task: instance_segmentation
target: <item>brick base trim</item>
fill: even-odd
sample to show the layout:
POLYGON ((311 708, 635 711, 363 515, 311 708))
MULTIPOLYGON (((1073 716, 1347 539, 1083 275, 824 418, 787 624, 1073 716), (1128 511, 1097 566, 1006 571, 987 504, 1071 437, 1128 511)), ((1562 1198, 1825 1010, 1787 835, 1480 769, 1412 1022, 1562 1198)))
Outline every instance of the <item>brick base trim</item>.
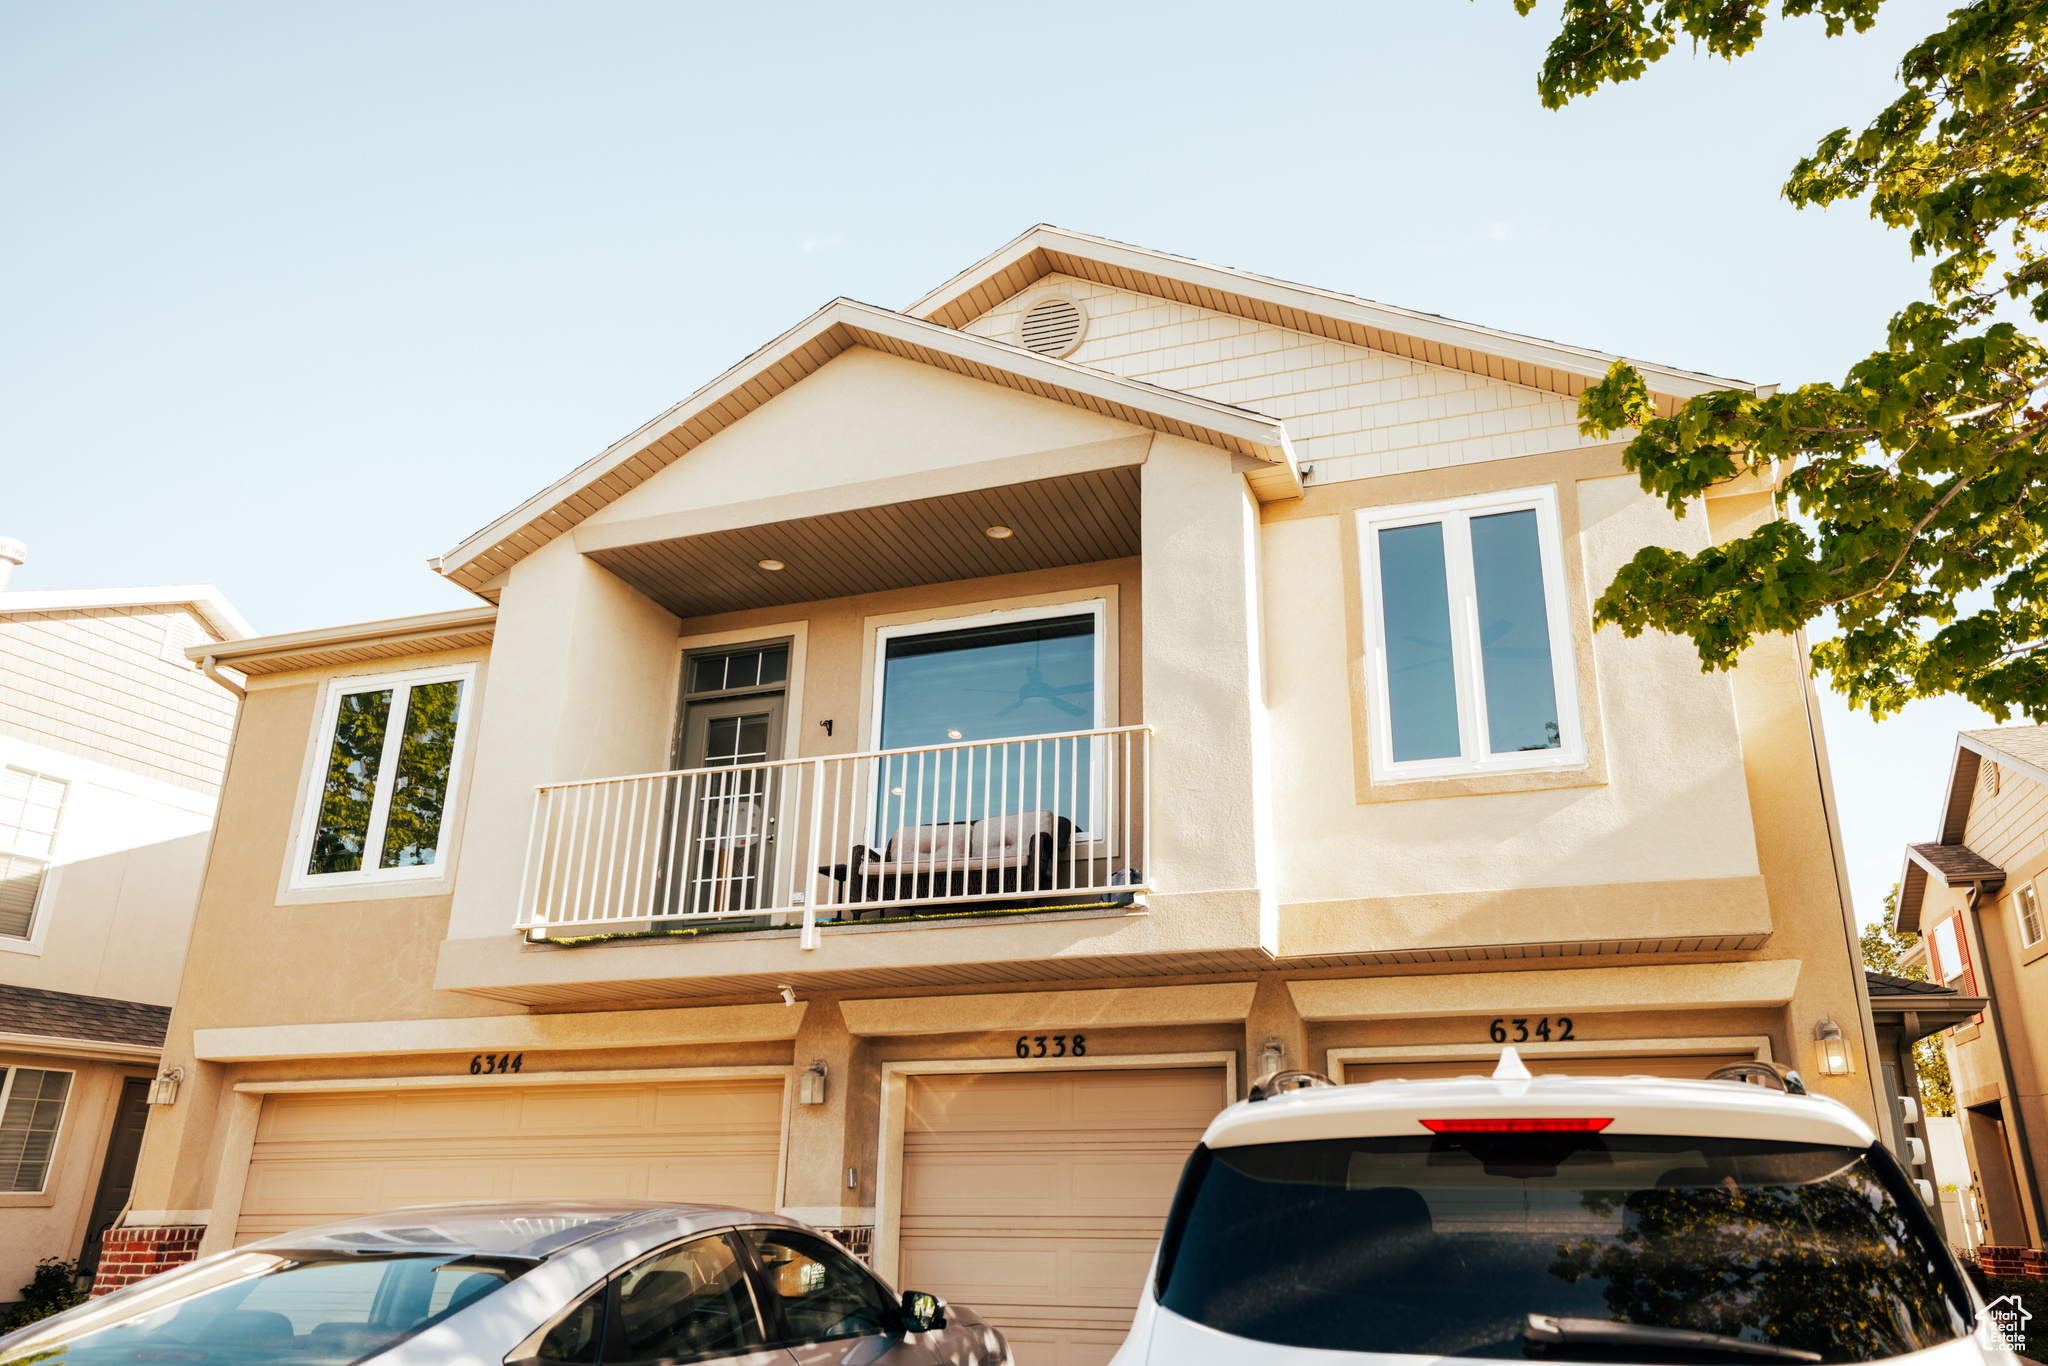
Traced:
POLYGON ((872 1267, 873 1231, 872 1225, 842 1228, 828 1228, 822 1230, 864 1265, 872 1267))
POLYGON ((98 1297, 150 1276, 195 1260, 201 1238, 206 1230, 204 1225, 111 1228, 103 1235, 101 1255, 90 1296, 98 1297))

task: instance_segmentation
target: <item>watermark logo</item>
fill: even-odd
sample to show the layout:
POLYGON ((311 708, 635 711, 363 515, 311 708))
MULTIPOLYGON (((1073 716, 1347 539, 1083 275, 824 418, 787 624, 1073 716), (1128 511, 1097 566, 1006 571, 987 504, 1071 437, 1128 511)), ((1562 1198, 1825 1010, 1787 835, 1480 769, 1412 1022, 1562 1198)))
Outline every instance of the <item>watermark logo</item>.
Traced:
POLYGON ((2027 1342, 2026 1326, 2032 1315, 2023 1306, 2017 1295, 2005 1295, 1988 1303, 1979 1331, 1980 1342, 1987 1348, 2008 1350, 2016 1354, 2025 1354, 2027 1342))

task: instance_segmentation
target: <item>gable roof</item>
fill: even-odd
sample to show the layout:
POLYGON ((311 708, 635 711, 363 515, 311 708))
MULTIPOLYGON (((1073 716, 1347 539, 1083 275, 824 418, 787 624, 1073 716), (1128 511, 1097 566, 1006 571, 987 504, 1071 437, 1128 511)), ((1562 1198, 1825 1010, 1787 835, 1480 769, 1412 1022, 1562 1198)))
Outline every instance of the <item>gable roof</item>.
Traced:
MULTIPOLYGON (((958 328, 1049 275, 1066 275, 1194 305, 1439 366, 1481 374, 1504 382, 1574 396, 1599 379, 1620 356, 1581 347, 1525 336, 1040 224, 909 305, 905 312, 958 328)), ((1684 399, 1731 388, 1767 395, 1777 388, 1631 359, 1659 400, 1660 411, 1669 416, 1684 399)))
POLYGON ((1936 871, 1945 886, 1967 881, 1983 885, 1992 881, 1990 873, 1966 874, 1956 851, 1981 864, 2003 882, 2004 873, 1962 846, 1984 761, 1989 760, 2021 776, 2048 787, 2048 728, 2029 725, 1958 732, 1949 780, 1943 792, 1938 820, 1939 838, 1932 843, 1908 845, 1893 926, 1900 931, 1919 933, 1927 872, 1936 871))
POLYGON ((475 592, 494 577, 852 347, 864 347, 1082 408, 1148 429, 1203 442, 1259 462, 1246 476, 1261 501, 1300 496, 1302 485, 1283 422, 1256 412, 1072 363, 841 297, 834 300, 676 405, 431 563, 438 573, 475 592))
POLYGON ((0 614, 72 611, 123 607, 190 606, 221 639, 232 641, 254 636, 254 628, 235 610, 213 584, 74 590, 0 591, 0 614))

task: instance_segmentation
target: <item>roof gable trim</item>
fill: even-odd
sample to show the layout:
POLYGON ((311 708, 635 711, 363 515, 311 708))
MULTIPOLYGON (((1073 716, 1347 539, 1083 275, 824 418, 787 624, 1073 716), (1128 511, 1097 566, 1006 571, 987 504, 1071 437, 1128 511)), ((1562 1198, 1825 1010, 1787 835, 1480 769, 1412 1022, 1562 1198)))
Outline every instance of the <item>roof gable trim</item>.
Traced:
MULTIPOLYGON (((1621 356, 1507 332, 1130 245, 1042 224, 1034 227, 908 306, 906 312, 957 328, 1049 274, 1068 273, 1056 258, 1064 257, 1101 266, 1105 284, 1158 294, 1130 276, 1176 282, 1194 289, 1265 306, 1263 310, 1295 315, 1295 322, 1280 322, 1318 336, 1325 333, 1310 321, 1317 319, 1408 338, 1454 352, 1476 352, 1517 364, 1558 371, 1594 382, 1621 356)), ((1706 393, 1731 389, 1767 394, 1777 388, 1628 358, 1657 394, 1680 401, 1706 393)))
POLYGON ((854 346, 865 347, 1128 421, 1136 426, 1209 444, 1259 461, 1266 471, 1247 477, 1262 501, 1301 496, 1299 472, 1283 422, 1262 414, 1064 361, 851 300, 833 301, 687 398, 431 563, 442 574, 473 592, 529 553, 575 527, 588 516, 854 346))

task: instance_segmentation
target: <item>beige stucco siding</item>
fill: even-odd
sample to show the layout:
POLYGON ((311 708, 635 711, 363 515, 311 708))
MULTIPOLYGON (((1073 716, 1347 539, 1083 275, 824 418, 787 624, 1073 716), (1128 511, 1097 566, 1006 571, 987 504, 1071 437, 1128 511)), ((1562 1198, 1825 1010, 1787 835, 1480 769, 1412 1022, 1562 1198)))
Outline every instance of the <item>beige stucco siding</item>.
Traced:
POLYGON ((73 1072, 74 1076, 43 1192, 0 1192, 0 1285, 11 1289, 27 1283, 40 1257, 76 1258, 83 1244, 124 1077, 152 1075, 149 1066, 0 1050, 0 1068, 35 1068, 73 1072))
POLYGON ((1314 482, 1321 483, 1577 448, 1595 443, 1578 434, 1575 399, 1354 346, 1187 304, 1053 274, 964 326, 978 335, 1014 342, 1018 316, 1047 294, 1081 300, 1089 319, 1083 342, 1067 360, 1246 408, 1284 420, 1299 462, 1315 465, 1314 482))
POLYGON ((177 623, 192 631, 177 643, 194 644, 216 638, 190 609, 175 606, 94 608, 0 615, 0 733, 208 794, 215 792, 235 711, 232 697, 179 657, 165 658, 167 635, 177 623))
MULTIPOLYGON (((1275 767, 1287 778, 1276 787, 1277 822, 1287 856, 1279 873, 1282 904, 1626 883, 1636 886, 1757 879, 1757 860, 1743 775, 1743 747, 1729 679, 1699 674, 1687 642, 1651 634, 1628 642, 1616 628, 1593 635, 1585 586, 1605 583, 1632 548, 1649 542, 1695 550, 1707 540, 1703 517, 1677 522, 1627 477, 1584 478, 1589 460, 1563 456, 1523 473, 1527 480, 1554 483, 1573 513, 1585 566, 1571 605, 1577 649, 1589 656, 1596 690, 1581 701, 1607 752, 1604 781, 1588 773, 1579 786, 1404 801, 1358 801, 1358 780, 1368 764, 1364 739, 1352 724, 1352 696, 1367 670, 1356 589, 1348 594, 1348 556, 1359 552, 1345 525, 1359 506, 1392 506, 1471 492, 1480 471, 1450 471, 1319 489, 1298 513, 1266 523, 1266 579, 1283 588, 1269 622, 1275 767)), ((1627 915, 1645 939, 1700 926, 1715 908, 1678 897, 1661 908, 1636 898, 1627 915), (1670 924, 1648 924, 1665 908, 1670 924)), ((1513 942, 1531 927, 1490 926, 1477 906, 1463 942, 1513 942)), ((1383 784, 1397 798, 1405 784, 1383 784)))
MULTIPOLYGON (((854 348, 835 358, 799 385, 779 395, 594 514, 585 525, 600 528, 680 512, 779 498, 846 484, 918 475, 942 478, 959 468, 1145 434, 1144 429, 1074 407, 863 348, 854 348)), ((897 491, 897 501, 922 495, 908 488, 897 491)))

